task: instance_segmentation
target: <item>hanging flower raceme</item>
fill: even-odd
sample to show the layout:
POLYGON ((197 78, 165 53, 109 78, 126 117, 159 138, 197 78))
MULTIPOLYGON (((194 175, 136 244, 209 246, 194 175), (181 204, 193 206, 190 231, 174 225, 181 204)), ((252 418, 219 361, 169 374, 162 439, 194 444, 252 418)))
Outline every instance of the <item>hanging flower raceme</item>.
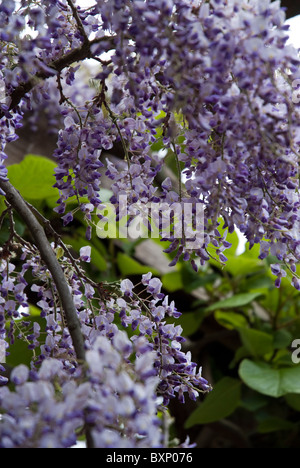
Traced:
MULTIPOLYGON (((31 368, 21 365, 13 369, 9 380, 16 388, 10 391, 6 386, 0 389, 0 403, 3 415, 0 421, 0 447, 5 448, 63 448, 75 445, 77 434, 86 423, 92 428, 92 436, 96 447, 161 447, 163 442, 163 429, 157 413, 164 410, 170 399, 178 396, 183 402, 185 392, 194 400, 200 393, 210 391, 210 386, 191 360, 191 355, 180 350, 183 340, 181 327, 166 321, 167 317, 179 318, 180 314, 175 307, 161 292, 162 284, 158 278, 152 278, 151 274, 143 275, 141 283, 147 293, 147 300, 135 291, 135 287, 131 281, 126 279, 112 287, 109 300, 96 297, 101 291, 96 284, 88 282, 80 263, 89 261, 90 247, 82 247, 79 261, 61 256, 61 262, 70 287, 85 341, 87 370, 77 362, 70 335, 51 275, 36 253, 24 247, 22 254, 23 264, 19 273, 9 261, 2 261, 0 271, 2 275, 0 313, 2 341, 6 338, 6 323, 10 320, 12 324, 8 333, 12 346, 15 340, 24 340, 32 351, 31 368), (30 319, 25 323, 29 314, 20 310, 20 306, 29 310, 24 289, 27 283, 24 277, 29 271, 36 281, 30 288, 37 296, 37 305, 46 324, 42 337, 38 322, 30 329, 30 319), (114 323, 119 316, 123 330, 114 323), (131 339, 126 331, 131 328, 131 339), (16 430, 16 421, 22 421, 16 430)), ((7 383, 7 379, 3 378, 1 384, 7 383)))
POLYGON ((15 386, 15 391, 11 391, 6 387, 0 388, 0 402, 3 414, 0 421, 0 448, 67 448, 76 444, 77 434, 86 423, 92 427, 92 434, 95 448, 117 448, 162 447, 162 436, 159 419, 157 415, 158 405, 155 393, 158 379, 150 375, 146 376, 145 371, 153 366, 153 355, 150 350, 132 364, 126 359, 136 350, 134 345, 123 332, 119 331, 112 341, 103 336, 97 338, 93 346, 87 353, 88 377, 84 378, 80 370, 71 376, 65 369, 61 361, 51 358, 44 359, 38 372, 33 372, 23 365, 16 367, 11 374, 11 381, 15 386))
POLYGON ((20 8, 18 17, 12 14, 16 2, 1 5, 2 38, 12 45, 1 50, 1 81, 6 101, 1 100, 3 116, 14 103, 27 82, 35 75, 47 80, 37 88, 45 98, 49 80, 57 84, 60 107, 64 121, 55 155, 58 163, 56 176, 60 197, 56 211, 62 215, 65 225, 73 220, 73 212, 66 212, 66 203, 70 197, 76 196, 89 224, 88 237, 90 233, 93 212, 101 206, 101 155, 118 145, 122 148, 124 164, 108 163, 107 174, 112 180, 113 202, 119 215, 119 194, 128 195, 128 213, 134 212, 134 205, 138 200, 145 204, 174 201, 173 193, 177 191, 178 203, 193 204, 193 212, 200 203, 204 212, 203 237, 192 248, 187 245, 187 236, 168 236, 177 253, 174 263, 181 257, 192 262, 194 268, 208 260, 207 245, 215 245, 217 259, 226 263, 226 243, 215 233, 222 216, 230 233, 237 226, 246 236, 251 246, 268 238, 270 249, 285 245, 278 259, 286 264, 298 260, 296 227, 298 222, 298 150, 299 146, 298 107, 293 101, 293 83, 298 77, 299 59, 295 48, 286 45, 287 37, 284 13, 277 2, 237 1, 212 1, 201 4, 179 0, 165 1, 149 0, 128 2, 97 2, 92 9, 78 8, 75 18, 70 2, 54 2, 28 10, 20 8), (82 88, 85 98, 78 100, 78 92, 66 95, 64 89, 75 89, 79 79, 78 68, 72 67, 64 57, 73 54, 81 59, 89 41, 88 57, 96 59, 101 65, 94 75, 93 89, 82 88), (168 155, 173 154, 177 169, 177 185, 154 187, 166 160, 154 154, 151 148, 158 138, 168 155), (32 32, 30 40, 25 36, 13 47, 15 30, 23 31, 27 20, 32 32), (109 51, 110 59, 104 58, 103 53, 109 51), (82 197, 88 197, 89 203, 82 201, 82 197))

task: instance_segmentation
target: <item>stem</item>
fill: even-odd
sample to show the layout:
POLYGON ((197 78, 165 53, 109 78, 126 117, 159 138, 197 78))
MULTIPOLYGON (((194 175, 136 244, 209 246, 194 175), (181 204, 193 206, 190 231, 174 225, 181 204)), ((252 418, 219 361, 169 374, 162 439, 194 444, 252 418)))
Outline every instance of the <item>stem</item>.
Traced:
POLYGON ((87 36, 82 22, 77 9, 72 0, 67 0, 67 2, 72 11, 73 16, 77 24, 78 28, 83 40, 83 43, 88 44, 89 42, 89 40, 87 36))
POLYGON ((181 171, 180 162, 178 156, 175 142, 171 142, 173 143, 173 151, 175 158, 176 163, 178 180, 179 190, 179 195, 180 203, 182 200, 182 188, 181 171))
MULTIPOLYGON (((127 162, 128 167, 128 171, 131 171, 130 170, 130 159, 128 149, 126 145, 125 141, 121 132, 121 130, 118 124, 117 117, 111 110, 106 101, 104 101, 104 105, 107 110, 112 121, 116 127, 119 135, 124 152, 124 155, 127 162)), ((130 174, 130 172, 129 172, 129 176, 130 174)))
POLYGON ((84 342, 80 324, 69 287, 66 281, 64 273, 50 245, 44 230, 27 205, 25 201, 16 189, 12 185, 9 181, 0 180, 0 188, 5 192, 7 200, 24 221, 29 229, 42 258, 50 272, 57 289, 58 294, 64 310, 67 324, 72 340, 77 359, 83 361, 85 360, 85 353, 84 342))
MULTIPOLYGON (((50 272, 54 281, 62 307, 75 352, 78 361, 85 362, 85 346, 80 323, 70 290, 63 271, 50 244, 43 228, 38 221, 19 192, 13 186, 10 182, 0 178, 0 187, 5 193, 7 201, 11 205, 24 221, 29 229, 42 258, 50 272)), ((94 444, 91 432, 91 427, 87 426, 85 429, 87 444, 87 448, 94 448, 94 444)))
POLYGON ((99 289, 99 285, 86 276, 83 271, 79 268, 78 262, 73 256, 69 249, 65 244, 59 235, 52 226, 49 220, 44 217, 35 207, 28 202, 26 204, 30 210, 40 221, 44 225, 47 234, 50 233, 54 238, 56 243, 61 246, 64 251, 64 254, 68 257, 77 273, 80 278, 90 283, 91 286, 96 289, 99 289))

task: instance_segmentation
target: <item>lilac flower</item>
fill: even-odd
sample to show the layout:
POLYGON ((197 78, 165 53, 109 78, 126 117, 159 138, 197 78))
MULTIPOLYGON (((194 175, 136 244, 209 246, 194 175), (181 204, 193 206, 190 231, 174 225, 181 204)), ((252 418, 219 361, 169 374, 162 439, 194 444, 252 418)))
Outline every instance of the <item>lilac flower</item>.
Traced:
POLYGON ((142 284, 147 285, 148 285, 150 280, 151 280, 152 276, 152 273, 150 272, 146 274, 143 274, 142 277, 142 284))
POLYGON ((278 276, 277 277, 274 284, 275 284, 276 287, 279 288, 281 283, 281 278, 286 276, 287 274, 285 270, 278 264, 271 264, 270 266, 272 274, 276 276, 278 276))
POLYGON ((132 291, 134 286, 132 282, 128 279, 126 279, 121 281, 120 289, 125 296, 132 296, 132 291))
POLYGON ((27 366, 23 365, 19 365, 19 366, 13 369, 10 379, 14 384, 19 385, 23 384, 28 380, 29 374, 29 370, 27 366))
POLYGON ((151 278, 149 282, 147 287, 147 291, 151 293, 153 296, 157 296, 158 298, 161 294, 160 293, 162 285, 161 281, 157 278, 151 278))
POLYGON ((8 382, 8 378, 1 375, 0 376, 0 386, 2 385, 6 385, 8 382))
POLYGON ((85 262, 90 262, 91 260, 91 247, 89 246, 85 246, 80 249, 80 259, 85 262))
MULTIPOLYGON (((67 257, 60 258, 72 291, 87 351, 86 362, 88 374, 82 384, 83 368, 77 363, 69 332, 65 324, 50 273, 35 253, 24 247, 22 271, 32 270, 32 276, 38 278, 39 284, 33 285, 32 290, 38 297, 37 305, 46 321, 46 337, 42 338, 40 325, 36 323, 26 331, 26 339, 32 349, 40 347, 40 355, 33 361, 31 370, 23 365, 16 367, 11 374, 11 380, 16 386, 15 392, 3 387, 8 380, 1 376, 0 403, 3 415, 0 421, 0 446, 37 448, 46 447, 65 448, 76 444, 76 431, 86 423, 92 425, 93 440, 96 446, 103 447, 120 444, 125 447, 158 447, 162 445, 161 423, 157 416, 159 402, 156 396, 162 394, 166 403, 177 394, 180 399, 186 392, 194 399, 200 391, 210 391, 207 381, 198 375, 189 355, 181 352, 182 328, 165 322, 166 316, 179 316, 174 304, 161 294, 161 281, 150 274, 144 275, 142 279, 150 296, 145 304, 134 291, 134 284, 127 278, 116 286, 114 295, 108 300, 100 301, 96 316, 89 303, 82 300, 84 293, 87 299, 95 297, 95 289, 90 285, 81 282, 72 269, 72 262, 67 257), (120 330, 114 322, 116 313, 119 313, 124 330, 120 330), (139 332, 130 339, 125 329, 129 327, 139 332), (119 437, 120 417, 124 423, 123 438, 119 437), (15 429, 17 420, 22 423, 15 429), (37 340, 44 340, 43 345, 37 340)), ((22 295, 23 287, 15 287, 15 280, 22 278, 13 264, 1 264, 0 273, 4 278, 8 296, 22 295)), ((15 300, 9 299, 0 306, 5 314, 16 313, 15 300)), ((85 248, 80 254, 87 254, 85 248)))

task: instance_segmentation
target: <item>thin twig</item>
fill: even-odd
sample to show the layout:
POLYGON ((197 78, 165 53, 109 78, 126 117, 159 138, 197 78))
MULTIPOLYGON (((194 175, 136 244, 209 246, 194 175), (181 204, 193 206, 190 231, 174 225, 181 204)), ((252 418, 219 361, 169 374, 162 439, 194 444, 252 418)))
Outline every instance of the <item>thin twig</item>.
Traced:
POLYGON ((97 289, 99 289, 99 285, 89 278, 87 278, 83 271, 79 268, 78 262, 73 256, 71 252, 67 246, 63 241, 59 235, 52 226, 49 220, 42 215, 35 207, 28 202, 26 202, 27 206, 32 212, 40 221, 45 227, 48 232, 54 237, 56 243, 61 246, 65 254, 70 260, 72 265, 76 271, 79 277, 83 278, 92 286, 97 289))

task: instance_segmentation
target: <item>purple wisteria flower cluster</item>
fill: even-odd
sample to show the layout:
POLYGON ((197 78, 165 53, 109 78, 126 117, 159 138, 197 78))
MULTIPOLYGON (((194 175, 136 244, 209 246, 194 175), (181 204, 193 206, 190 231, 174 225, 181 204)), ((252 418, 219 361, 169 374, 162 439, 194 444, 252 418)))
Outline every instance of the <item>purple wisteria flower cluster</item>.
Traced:
POLYGON ((145 293, 151 297, 145 300, 134 292, 134 286, 129 279, 121 281, 121 289, 124 293, 125 297, 130 298, 129 304, 122 298, 117 298, 117 305, 120 309, 121 324, 126 328, 130 325, 133 330, 139 329, 139 335, 131 339, 139 341, 141 336, 151 340, 147 345, 150 349, 155 350, 157 355, 155 363, 156 372, 160 379, 158 390, 162 395, 166 406, 177 392, 180 400, 184 403, 184 393, 187 392, 191 399, 195 400, 199 395, 199 391, 209 391, 210 386, 201 374, 201 369, 197 372, 197 365, 191 361, 191 352, 183 353, 180 344, 186 340, 182 336, 182 327, 169 322, 168 317, 178 318, 181 314, 176 308, 173 300, 169 305, 169 298, 161 292, 162 284, 158 278, 152 278, 152 274, 148 273, 142 276, 141 284, 145 293))
MULTIPOLYGON (((32 352, 31 368, 22 364, 11 371, 10 382, 16 387, 12 392, 6 385, 0 388, 0 404, 2 415, 0 419, 0 448, 24 447, 31 448, 62 448, 74 445, 84 427, 89 426, 95 447, 162 447, 164 436, 159 413, 167 410, 168 401, 177 394, 182 402, 186 391, 193 400, 202 392, 210 391, 210 386, 193 363, 189 352, 185 353, 181 350, 182 327, 166 321, 167 316, 175 319, 181 315, 161 292, 162 284, 158 278, 152 278, 151 274, 143 275, 141 283, 145 288, 137 294, 134 286, 129 279, 113 285, 108 297, 100 286, 88 281, 79 262, 90 262, 90 247, 83 247, 75 268, 70 258, 62 256, 61 261, 73 297, 86 347, 86 362, 83 366, 77 361, 71 339, 50 273, 35 252, 23 246, 21 256, 23 263, 20 272, 16 272, 15 265, 7 260, 1 262, 1 340, 7 339, 7 355, 15 340, 24 340, 32 352), (28 284, 25 278, 27 272, 36 279, 30 290, 38 295, 37 305, 45 322, 42 330, 38 322, 25 324, 29 314, 23 311, 28 304, 24 289, 28 284), (142 292, 147 292, 147 300, 142 298, 142 292), (127 328, 131 328, 130 339, 127 328), (118 319, 122 324, 117 326, 118 319)), ((2 377, 0 382, 3 386, 9 380, 2 377)))
POLYGON ((113 201, 119 213, 118 195, 127 194, 129 209, 136 201, 202 204, 205 214, 204 239, 196 248, 188 249, 184 235, 181 239, 169 238, 178 256, 191 261, 195 270, 209 259, 207 245, 213 245, 218 259, 225 264, 227 244, 217 231, 221 216, 230 233, 237 226, 245 235, 251 245, 261 243, 261 258, 274 252, 280 264, 278 280, 286 268, 292 276, 295 287, 300 287, 293 265, 299 259, 298 238, 299 211, 298 186, 299 108, 292 101, 294 80, 299 78, 299 59, 296 49, 286 45, 287 37, 284 12, 277 2, 251 0, 246 2, 215 0, 203 2, 181 0, 109 1, 102 0, 87 10, 68 1, 50 1, 29 10, 21 3, 17 17, 11 14, 15 6, 13 1, 1 3, 2 41, 10 45, 1 50, 1 82, 5 88, 6 102, 2 105, 3 113, 16 108, 14 103, 18 101, 20 113, 30 101, 33 75, 40 77, 39 87, 33 91, 47 94, 48 78, 57 79, 64 124, 58 138, 56 184, 61 194, 56 211, 62 214, 65 225, 72 221, 73 215, 65 209, 69 197, 87 197, 90 203, 79 202, 88 222, 101 202, 99 192, 101 184, 100 169, 105 162, 100 155, 119 143, 123 148, 124 160, 117 164, 108 161, 107 174, 112 180, 113 201), (93 69, 95 85, 93 97, 76 101, 78 68, 72 65, 75 59, 89 58, 100 66, 93 69), (153 153, 151 147, 157 140, 177 162, 179 191, 169 182, 159 186, 155 182, 166 161, 153 153), (25 23, 32 29, 30 40, 25 35, 15 44, 16 31, 23 31, 25 23), (66 98, 61 90, 65 87, 76 90, 66 98), (25 84, 29 87, 28 93, 23 93, 25 84))
POLYGON ((75 445, 85 425, 90 425, 95 448, 121 448, 162 447, 162 434, 157 413, 158 405, 155 398, 155 391, 159 378, 144 375, 153 367, 153 356, 151 352, 145 353, 132 364, 128 361, 129 356, 135 352, 135 346, 120 330, 115 336, 114 340, 110 340, 104 336, 99 336, 87 354, 88 380, 78 371, 72 378, 60 360, 49 358, 44 360, 38 371, 34 371, 23 365, 15 367, 11 375, 11 381, 15 386, 15 391, 10 391, 8 387, 0 387, 0 403, 3 414, 0 420, 0 448, 67 448, 75 445))
MULTIPOLYGON (((135 7, 115 5, 118 15, 113 16, 113 2, 106 19, 112 28, 116 28, 120 17, 132 16, 123 35, 128 36, 127 49, 122 41, 122 49, 111 58, 117 69, 116 73, 127 83, 123 97, 134 99, 135 107, 144 117, 150 136, 159 112, 166 116, 162 119, 164 147, 172 150, 176 159, 183 164, 184 185, 179 173, 179 182, 183 187, 178 200, 203 204, 205 213, 204 242, 191 252, 186 252, 185 239, 176 240, 174 247, 187 259, 196 256, 202 265, 210 258, 206 248, 211 243, 216 249, 216 255, 223 264, 227 260, 224 251, 228 246, 218 231, 218 220, 221 215, 230 233, 237 227, 244 233, 250 244, 261 243, 261 259, 271 252, 291 273, 295 272, 294 264, 298 259, 298 245, 299 201, 298 194, 299 110, 292 101, 291 82, 299 76, 299 56, 292 46, 286 46, 287 38, 284 13, 277 2, 241 2, 220 0, 203 3, 197 6, 195 2, 134 2, 135 7), (175 119, 176 111, 181 117, 175 119), (141 71, 141 61, 145 67, 141 71)), ((124 190, 124 176, 121 183, 116 175, 115 191, 124 190)), ((173 189, 169 188, 169 198, 164 187, 162 199, 173 200, 173 189)), ((280 266, 276 287, 280 284, 279 278, 284 274, 280 266)), ((300 283, 293 274, 293 284, 298 288, 300 283)), ((128 190, 133 189, 131 181, 127 178, 128 190)), ((149 155, 149 147, 145 157, 149 155)))
MULTIPOLYGON (((33 125, 38 121, 40 104, 47 107, 50 129, 58 133, 55 174, 59 197, 55 211, 60 215, 65 226, 73 221, 73 211, 69 211, 69 199, 77 201, 85 219, 89 239, 96 212, 106 204, 101 198, 101 175, 104 166, 113 194, 110 201, 116 208, 117 220, 122 218, 121 194, 126 196, 129 216, 135 213, 135 206, 151 203, 190 205, 196 223, 199 203, 204 214, 203 235, 196 246, 189 248, 185 234, 176 238, 174 228, 166 238, 171 242, 167 252, 174 252, 173 266, 182 257, 196 270, 209 261, 212 246, 220 262, 226 264, 226 250, 230 245, 219 231, 221 217, 229 233, 238 227, 252 246, 260 244, 260 259, 272 254, 278 261, 270 266, 278 287, 283 276, 289 275, 295 288, 300 289, 296 266, 300 258, 299 163, 299 106, 293 102, 293 82, 300 78, 298 52, 288 45, 284 11, 276 0, 97 0, 91 7, 84 7, 74 0, 49 0, 42 2, 0 0, 0 194, 6 196, 8 203, 0 221, 13 214, 7 193, 6 145, 17 138, 16 134, 28 110, 33 125), (82 62, 91 64, 91 86, 83 85, 82 62), (123 157, 115 163, 105 156, 118 145, 123 157), (165 170, 170 159, 176 169, 173 181, 165 170)), ((160 447, 166 442, 166 430, 159 415, 176 395, 183 403, 187 393, 191 399, 211 389, 187 351, 182 350, 182 328, 172 322, 180 315, 173 302, 163 295, 160 280, 147 273, 136 286, 128 278, 113 284, 97 284, 87 276, 81 262, 90 262, 90 247, 82 248, 77 261, 55 234, 55 243, 44 253, 18 236, 10 217, 10 236, 0 253, 0 340, 7 343, 7 354, 16 339, 24 340, 33 354, 30 367, 22 366, 12 369, 10 385, 0 389, 0 447, 71 447, 83 433, 96 447, 160 447), (53 254, 62 271, 76 316, 70 327, 70 309, 63 306, 61 290, 53 275, 53 254), (35 294, 45 328, 28 316, 28 276, 34 279, 30 294, 35 294), (73 333, 79 327, 82 335, 85 360, 77 358, 73 333)), ((158 222, 163 238, 165 224, 158 222)), ((7 377, 1 377, 0 384, 7 384, 7 377)))

